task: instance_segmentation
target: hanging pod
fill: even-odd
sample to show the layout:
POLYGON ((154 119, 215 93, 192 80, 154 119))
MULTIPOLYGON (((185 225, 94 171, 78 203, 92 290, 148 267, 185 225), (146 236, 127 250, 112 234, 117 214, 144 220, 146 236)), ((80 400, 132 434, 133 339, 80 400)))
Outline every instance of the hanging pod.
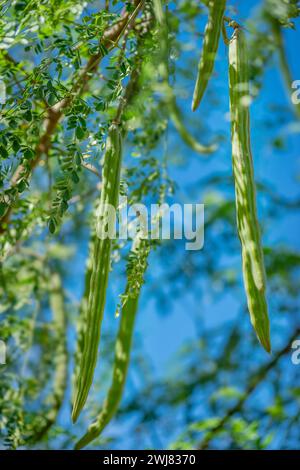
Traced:
POLYGON ((162 4, 161 0, 153 0, 153 7, 156 20, 158 24, 158 29, 160 44, 160 69, 164 84, 164 93, 165 97, 164 99, 166 107, 169 113, 169 117, 178 133, 184 142, 197 153, 207 155, 217 151, 218 145, 214 143, 209 145, 202 144, 190 133, 185 124, 179 108, 177 104, 175 95, 173 90, 169 83, 169 69, 168 65, 169 57, 168 30, 167 19, 162 4))
POLYGON ((251 322, 261 343, 266 350, 270 353, 270 330, 267 304, 265 294, 266 283, 265 278, 265 270, 256 205, 256 193, 250 141, 249 114, 249 108, 250 100, 246 40, 243 32, 239 26, 235 24, 235 30, 229 42, 229 84, 231 124, 232 156, 233 171, 235 184, 235 191, 237 226, 242 248, 242 261, 244 282, 251 322))
POLYGON ((203 45, 198 67, 198 71, 193 95, 192 106, 192 111, 195 111, 198 107, 204 94, 213 71, 217 51, 223 23, 223 18, 226 6, 226 0, 210 0, 208 3, 209 15, 204 34, 203 45))

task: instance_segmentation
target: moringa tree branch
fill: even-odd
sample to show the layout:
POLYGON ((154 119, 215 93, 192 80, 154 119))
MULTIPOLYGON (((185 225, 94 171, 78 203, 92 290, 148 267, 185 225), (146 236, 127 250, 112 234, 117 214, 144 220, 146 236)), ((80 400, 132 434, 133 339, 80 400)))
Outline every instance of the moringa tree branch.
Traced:
MULTIPOLYGON (((43 154, 47 155, 51 146, 51 140, 64 111, 73 101, 75 96, 81 96, 86 88, 88 82, 94 75, 104 55, 100 52, 91 56, 78 78, 74 84, 69 95, 51 107, 47 111, 47 116, 44 122, 44 126, 45 130, 36 147, 34 158, 29 161, 26 166, 22 163, 18 166, 11 179, 11 188, 14 188, 23 177, 30 178, 30 175, 38 164, 43 154)), ((125 7, 121 14, 122 18, 104 32, 101 42, 104 47, 110 50, 117 46, 118 42, 126 30, 134 20, 144 4, 144 0, 133 0, 133 4, 135 8, 133 12, 129 12, 125 7)), ((13 209, 13 203, 11 203, 6 212, 0 219, 0 234, 6 231, 13 209)))
POLYGON ((223 431, 225 426, 228 422, 232 416, 239 412, 242 408, 244 404, 249 397, 255 390, 263 380, 266 376, 274 367, 284 355, 291 351, 291 345, 294 340, 299 337, 300 333, 300 327, 298 327, 291 336, 284 347, 277 352, 269 362, 259 368, 257 372, 254 374, 245 391, 234 406, 231 407, 220 421, 207 433, 203 439, 199 444, 198 449, 203 450, 207 449, 212 439, 216 437, 219 433, 223 431))

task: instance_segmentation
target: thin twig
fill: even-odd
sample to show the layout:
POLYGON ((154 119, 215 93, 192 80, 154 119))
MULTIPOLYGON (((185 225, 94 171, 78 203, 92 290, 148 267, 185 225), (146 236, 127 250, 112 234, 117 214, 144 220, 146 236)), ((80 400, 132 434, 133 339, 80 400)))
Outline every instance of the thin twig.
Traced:
POLYGON ((232 416, 239 412, 242 408, 244 404, 249 397, 263 380, 266 376, 286 353, 290 352, 292 343, 300 334, 300 327, 295 330, 285 346, 275 354, 273 358, 269 362, 262 366, 260 368, 252 377, 247 388, 244 393, 240 398, 235 405, 230 408, 224 416, 206 435, 200 443, 198 447, 199 450, 203 450, 208 448, 210 442, 214 438, 223 430, 225 426, 232 416))

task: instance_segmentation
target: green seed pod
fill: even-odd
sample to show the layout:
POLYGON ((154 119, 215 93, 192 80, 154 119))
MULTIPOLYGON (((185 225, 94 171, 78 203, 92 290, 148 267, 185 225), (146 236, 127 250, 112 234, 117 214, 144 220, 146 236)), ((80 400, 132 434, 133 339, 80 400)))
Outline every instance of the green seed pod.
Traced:
MULTIPOLYGON (((75 423, 86 401, 90 387, 92 383, 97 360, 97 355, 100 338, 100 332, 106 297, 106 292, 110 267, 111 237, 103 237, 99 238, 95 237, 95 241, 93 247, 93 256, 91 268, 85 316, 84 332, 82 336, 82 350, 79 369, 77 374, 72 414, 72 419, 75 423)), ((102 224, 107 224, 107 203, 117 209, 118 200, 122 151, 122 141, 120 132, 117 126, 114 125, 110 128, 104 160, 102 175, 102 186, 99 210, 99 219, 102 224)))
POLYGON ((92 230, 92 232, 89 244, 89 254, 87 259, 85 277, 85 281, 84 290, 81 302, 79 311, 79 315, 77 325, 77 342, 76 349, 74 357, 74 370, 73 379, 75 387, 73 387, 73 394, 72 401, 74 404, 76 392, 76 385, 77 377, 79 377, 80 372, 80 368, 81 356, 83 349, 85 333, 85 328, 87 315, 87 311, 88 299, 90 287, 90 280, 92 271, 93 259, 93 248, 95 244, 96 237, 95 234, 95 230, 92 230))
POLYGON ((52 273, 51 278, 51 289, 49 293, 49 300, 52 313, 55 338, 56 343, 53 378, 51 391, 46 400, 48 411, 41 416, 41 425, 34 428, 32 434, 28 438, 31 444, 35 443, 43 439, 51 427, 55 422, 62 405, 67 385, 68 351, 67 353, 67 334, 66 330, 67 326, 66 311, 63 290, 60 277, 58 273, 52 273))
MULTIPOLYGON (((285 48, 284 44, 284 40, 281 28, 282 27, 278 19, 275 18, 270 15, 267 16, 271 29, 276 47, 276 51, 278 55, 279 61, 280 70, 286 87, 287 94, 290 100, 290 94, 292 90, 292 86, 293 82, 292 74, 287 60, 285 48)), ((296 117, 300 120, 300 103, 294 103, 294 107, 293 107, 296 117)))
POLYGON ((134 256, 130 261, 129 269, 127 271, 128 279, 126 289, 123 298, 123 304, 120 323, 116 343, 112 383, 99 415, 95 422, 91 424, 87 432, 78 442, 75 448, 80 449, 87 445, 102 433, 103 429, 105 428, 115 415, 121 399, 126 380, 129 363, 130 359, 130 355, 135 319, 137 311, 140 291, 143 281, 144 274, 147 267, 147 262, 149 251, 149 241, 138 238, 134 246, 133 251, 134 256))
POLYGON ((168 107, 171 119, 177 131, 184 142, 191 148, 196 152, 200 154, 210 154, 216 151, 219 145, 216 144, 204 145, 197 141, 190 132, 189 132, 184 124, 182 117, 174 96, 169 99, 168 103, 168 107))
POLYGON ((209 12, 208 22, 207 23, 204 34, 203 46, 198 66, 198 70, 192 103, 192 111, 195 111, 199 105, 204 94, 213 71, 215 59, 217 51, 223 23, 223 18, 226 6, 226 0, 210 0, 208 4, 209 12))
POLYGON ((250 142, 249 113, 249 105, 250 99, 246 42, 243 31, 239 27, 235 27, 235 31, 229 42, 229 74, 230 96, 231 129, 233 170, 235 183, 235 189, 237 224, 238 232, 242 248, 243 273, 249 311, 252 324, 261 343, 266 350, 270 353, 270 330, 265 291, 265 272, 259 225, 257 217, 256 200, 256 194, 253 165, 250 142))

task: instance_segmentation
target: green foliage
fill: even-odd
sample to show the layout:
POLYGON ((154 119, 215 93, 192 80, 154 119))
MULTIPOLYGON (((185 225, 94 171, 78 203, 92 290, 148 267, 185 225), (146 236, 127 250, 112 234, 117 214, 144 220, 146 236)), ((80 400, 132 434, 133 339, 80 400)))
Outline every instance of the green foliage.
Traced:
MULTIPOLYGON (((264 250, 274 326, 274 355, 269 360, 262 356, 246 320, 239 316, 237 325, 222 325, 212 330, 205 330, 203 316, 212 298, 222 303, 228 294, 244 314, 247 310, 243 300, 238 238, 236 228, 232 177, 227 173, 215 173, 213 168, 230 168, 222 158, 230 139, 222 127, 219 86, 226 85, 226 77, 213 77, 214 62, 226 2, 199 1, 155 1, 98 2, 18 0, 1 2, 0 29, 0 339, 5 342, 8 351, 6 364, 0 364, 0 427, 2 448, 67 448, 90 446, 118 447, 123 433, 104 429, 115 416, 120 421, 134 415, 136 419, 126 421, 128 438, 134 448, 136 435, 145 447, 162 448, 270 448, 275 436, 283 449, 299 441, 299 391, 296 368, 291 369, 287 356, 291 339, 297 336, 299 254, 292 245, 271 243, 264 250), (181 241, 161 243, 139 239, 132 249, 123 240, 100 240, 96 235, 95 220, 105 229, 105 214, 100 210, 107 199, 116 207, 119 193, 127 196, 130 204, 173 201, 174 195, 182 202, 203 200, 206 205, 206 249, 199 254, 183 251, 181 241), (162 377, 153 376, 142 339, 134 330, 141 294, 166 315, 186 293, 196 296, 200 311, 190 312, 187 306, 182 322, 191 315, 196 334, 162 377), (203 45, 196 91, 197 103, 211 80, 212 85, 198 117, 186 111, 199 57, 199 26, 207 20, 207 7, 210 14, 203 45), (74 422, 84 406, 78 427, 59 419, 70 411, 69 374, 74 375, 73 414, 74 422), (261 389, 271 394, 268 404, 256 402, 255 392, 261 389), (128 372, 134 371, 130 395, 123 397, 128 372), (200 162, 194 155, 218 152, 217 156, 200 162), (189 163, 187 189, 180 177, 189 163), (81 292, 83 264, 87 266, 82 296, 81 292), (119 322, 109 315, 110 311, 120 314, 119 322), (90 241, 86 264, 84 258, 88 237, 90 241), (100 369, 97 365, 101 328, 100 369), (93 421, 81 441, 79 434, 93 421), (75 329, 77 346, 72 360, 75 329), (132 385, 139 378, 136 393, 132 385)), ((249 40, 249 70, 255 98, 264 93, 263 78, 268 66, 279 66, 289 94, 293 71, 286 58, 284 30, 296 28, 300 2, 262 0, 255 17, 245 23, 249 40)), ((265 312, 264 299, 263 264, 255 209, 252 167, 250 162, 243 181, 249 205, 242 214, 251 233, 244 237, 240 216, 237 225, 243 246, 245 282, 254 324, 265 312)), ((299 200, 290 200, 259 180, 256 188, 266 207, 261 223, 266 231, 277 227, 281 217, 299 210, 299 200)), ((237 108, 242 161, 249 139, 248 104, 237 108)), ((273 150, 284 152, 290 145, 284 129, 272 137, 273 150)), ((225 11, 242 23, 239 10, 228 0, 225 11)), ((264 317, 263 341, 268 350, 267 321, 264 317)), ((218 56, 225 64, 227 51, 224 46, 218 56)), ((239 215, 242 199, 236 198, 239 215)), ((241 175, 234 170, 236 184, 241 175)), ((248 98, 248 88, 240 94, 248 98)), ((296 119, 300 109, 294 105, 296 119)), ((141 307, 140 319, 147 311, 141 307)))

